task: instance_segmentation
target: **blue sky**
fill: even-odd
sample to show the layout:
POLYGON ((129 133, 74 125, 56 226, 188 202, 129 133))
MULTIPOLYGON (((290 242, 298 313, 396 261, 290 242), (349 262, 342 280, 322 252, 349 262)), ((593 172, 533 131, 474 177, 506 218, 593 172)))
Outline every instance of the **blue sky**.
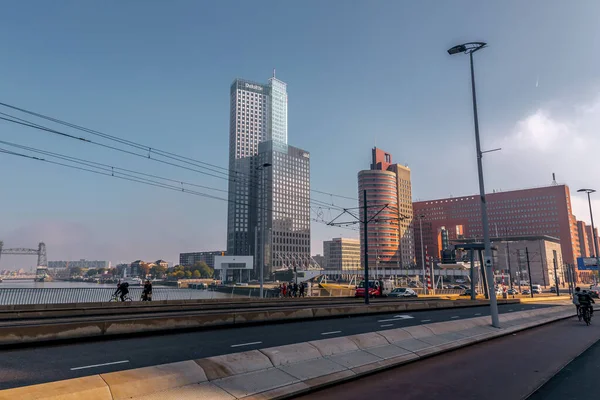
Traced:
MULTIPOLYGON (((111 134, 224 167, 228 158, 229 86, 236 76, 265 82, 276 67, 278 77, 289 84, 289 144, 311 151, 312 188, 347 196, 357 196, 356 172, 368 167, 371 147, 376 145, 392 153, 396 162, 410 165, 413 175, 413 197, 418 200, 477 192, 468 62, 467 56, 447 56, 447 48, 466 41, 487 41, 490 47, 475 55, 483 148, 502 147, 502 151, 485 156, 486 182, 488 190, 549 185, 552 172, 571 187, 600 185, 589 154, 592 147, 600 144, 595 130, 600 120, 599 73, 600 53, 593 50, 600 41, 600 3, 591 0, 568 3, 560 1, 249 1, 5 1, 0 20, 2 59, 0 66, 0 100, 111 134)), ((177 262, 178 252, 225 248, 226 203, 48 165, 0 154, 2 174, 0 239, 9 247, 34 246, 40 241, 46 241, 50 259, 108 259, 114 262, 161 258, 177 262)), ((0 121, 0 140, 8 141, 204 185, 226 188, 227 182, 0 121)), ((313 223, 312 253, 322 252, 321 240, 354 232, 313 223)), ((3 257, 0 268, 33 265, 34 260, 3 257)), ((574 194, 574 211, 587 221, 585 202, 574 194)), ((336 205, 355 206, 355 201, 333 198, 336 205)), ((319 200, 331 201, 330 196, 316 195, 319 200)))

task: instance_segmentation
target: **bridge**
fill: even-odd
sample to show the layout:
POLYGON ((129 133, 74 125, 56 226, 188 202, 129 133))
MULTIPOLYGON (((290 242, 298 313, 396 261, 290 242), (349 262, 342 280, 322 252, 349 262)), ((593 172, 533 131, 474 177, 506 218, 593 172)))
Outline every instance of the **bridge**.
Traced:
POLYGON ((3 248, 4 242, 0 240, 0 260, 2 255, 37 255, 38 259, 37 264, 38 267, 47 267, 48 263, 47 262, 46 246, 44 242, 40 242, 37 249, 27 248, 3 248))

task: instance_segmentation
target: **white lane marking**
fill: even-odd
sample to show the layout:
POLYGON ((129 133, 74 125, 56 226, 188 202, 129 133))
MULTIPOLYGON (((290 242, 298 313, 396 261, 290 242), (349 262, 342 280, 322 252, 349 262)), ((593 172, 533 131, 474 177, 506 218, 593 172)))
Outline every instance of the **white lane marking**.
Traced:
POLYGON ((378 322, 382 322, 399 321, 407 319, 411 319, 415 318, 409 315, 397 315, 390 319, 378 320, 378 322))
POLYGON ((383 328, 384 327, 389 327, 394 325, 392 324, 385 324, 380 326, 383 328))
POLYGON ((459 318, 459 316, 452 316, 451 319, 455 319, 459 318))
POLYGON ((481 313, 475 313, 477 314, 473 314, 476 316, 481 316, 481 313))
POLYGON ((230 347, 234 348, 237 347, 253 345, 260 344, 263 342, 259 341, 258 341, 256 342, 243 343, 241 344, 231 345, 230 347))
POLYGON ((425 319, 427 320, 421 320, 421 322, 428 322, 432 321, 429 319, 425 319))
POLYGON ((130 361, 128 360, 124 360, 120 361, 113 362, 98 364, 85 366, 70 368, 71 371, 98 367, 112 365, 118 364, 127 363, 130 361))
POLYGON ((330 331, 332 332, 326 332, 320 334, 322 335, 330 335, 340 333, 343 331, 330 331))
POLYGON ((507 310, 510 312, 511 312, 514 310, 512 309, 507 310))

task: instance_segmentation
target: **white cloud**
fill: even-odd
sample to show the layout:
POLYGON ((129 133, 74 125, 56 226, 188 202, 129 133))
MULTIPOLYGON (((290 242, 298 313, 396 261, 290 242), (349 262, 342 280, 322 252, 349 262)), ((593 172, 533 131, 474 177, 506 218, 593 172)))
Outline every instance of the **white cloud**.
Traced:
POLYGON ((517 122, 514 127, 508 134, 498 135, 493 147, 502 147, 502 152, 486 157, 486 180, 495 186, 491 187, 507 189, 522 187, 548 185, 551 181, 551 174, 556 173, 558 183, 566 183, 571 189, 573 211, 577 218, 589 222, 589 212, 586 196, 575 191, 582 187, 590 187, 599 190, 594 199, 593 206, 597 214, 596 223, 600 222, 600 180, 598 176, 600 143, 600 95, 591 102, 563 108, 541 108, 517 122))

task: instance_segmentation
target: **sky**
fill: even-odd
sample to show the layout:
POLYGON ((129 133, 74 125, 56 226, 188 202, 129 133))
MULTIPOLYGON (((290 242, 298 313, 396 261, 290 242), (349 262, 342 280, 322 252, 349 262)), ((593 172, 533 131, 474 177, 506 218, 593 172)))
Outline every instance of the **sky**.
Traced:
MULTIPOLYGON (((131 0, 79 1, 5 0, 0 18, 0 101, 223 168, 228 166, 229 87, 237 76, 265 83, 276 67, 277 77, 288 84, 288 143, 311 152, 311 188, 351 198, 357 197, 357 172, 368 168, 373 145, 393 154, 394 161, 411 167, 414 201, 478 193, 468 56, 449 56, 445 50, 459 43, 485 41, 490 45, 474 55, 482 149, 503 148, 483 156, 487 192, 549 185, 555 172, 558 182, 570 185, 576 218, 590 222, 586 198, 575 191, 582 186, 600 189, 596 160, 600 143, 600 52, 594 50, 600 42, 600 3, 595 0, 571 2, 548 0, 483 2, 479 1, 239 1, 131 0)), ((163 259, 177 263, 179 252, 219 250, 226 247, 226 201, 191 195, 0 153, 0 237, 6 247, 36 247, 41 240, 47 244, 49 260, 97 259, 122 262, 163 259)), ((0 120, 0 140, 224 190, 227 181, 0 120)), ((312 254, 322 253, 322 241, 334 237, 356 237, 356 232, 312 222, 312 254)), ((29 257, 3 256, 0 268, 34 267, 36 260, 29 257)), ((344 207, 357 207, 357 201, 312 192, 313 198, 344 207)), ((44 126, 110 145, 101 138, 44 121, 44 126)), ((324 221, 335 218, 335 210, 314 209, 313 217, 324 221)), ((0 111, 39 123, 43 122, 0 106, 0 111)), ((195 188, 200 192, 226 198, 226 192, 195 188)), ((593 204, 600 218, 600 196, 593 204)))

